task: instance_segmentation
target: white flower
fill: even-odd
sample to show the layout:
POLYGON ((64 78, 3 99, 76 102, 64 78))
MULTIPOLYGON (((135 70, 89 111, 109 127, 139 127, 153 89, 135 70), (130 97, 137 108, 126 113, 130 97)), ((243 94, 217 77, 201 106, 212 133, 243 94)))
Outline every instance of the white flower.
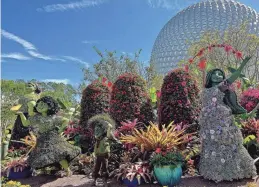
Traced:
POLYGON ((215 136, 214 138, 214 135, 211 135, 211 139, 214 140, 215 136))
POLYGON ((222 145, 219 147, 223 150, 226 148, 224 147, 226 146, 222 145))
POLYGON ((225 159, 222 158, 221 161, 223 163, 225 163, 225 159))
POLYGON ((216 97, 213 97, 212 100, 214 103, 218 100, 217 99, 216 97))
POLYGON ((210 134, 214 135, 213 134, 216 132, 214 130, 210 130, 210 134))
POLYGON ((214 150, 212 153, 212 156, 216 156, 216 152, 214 150))

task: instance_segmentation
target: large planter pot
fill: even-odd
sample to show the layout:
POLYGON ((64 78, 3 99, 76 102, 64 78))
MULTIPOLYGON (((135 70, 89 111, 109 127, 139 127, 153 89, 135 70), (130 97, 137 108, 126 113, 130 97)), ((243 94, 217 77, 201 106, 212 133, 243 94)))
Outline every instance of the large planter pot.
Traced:
POLYGON ((178 166, 155 166, 154 169, 154 173, 159 183, 163 186, 167 186, 172 187, 180 183, 181 178, 182 174, 182 169, 181 165, 176 165, 178 166))
POLYGON ((141 180, 139 185, 138 180, 136 177, 131 181, 128 179, 124 179, 122 180, 123 184, 127 185, 127 187, 135 187, 139 186, 142 182, 142 180, 141 180))
POLYGON ((22 170, 23 171, 14 172, 14 169, 11 169, 8 176, 8 179, 13 180, 19 179, 26 178, 30 177, 32 175, 32 171, 30 167, 27 167, 22 170))

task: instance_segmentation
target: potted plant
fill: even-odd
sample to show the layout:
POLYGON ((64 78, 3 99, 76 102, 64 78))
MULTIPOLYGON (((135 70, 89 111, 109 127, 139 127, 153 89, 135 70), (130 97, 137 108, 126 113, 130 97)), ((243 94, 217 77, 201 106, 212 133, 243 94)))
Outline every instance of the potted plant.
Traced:
POLYGON ((177 152, 169 152, 163 151, 159 148, 158 147, 150 162, 153 167, 154 171, 154 174, 159 183, 163 186, 167 186, 172 187, 180 183, 181 178, 182 174, 182 167, 184 160, 181 154, 177 152))
POLYGON ((117 180, 121 180, 123 183, 129 187, 135 187, 143 183, 148 183, 151 181, 151 177, 150 173, 149 166, 148 164, 141 162, 135 163, 131 163, 127 162, 129 163, 124 163, 120 165, 120 167, 112 172, 111 175, 114 175, 115 173, 115 178, 116 176, 117 180))
POLYGON ((31 168, 28 166, 27 161, 27 157, 20 157, 22 158, 17 158, 13 159, 6 163, 6 165, 4 167, 4 171, 6 172, 7 176, 8 179, 13 180, 24 178, 31 176, 32 172, 31 168))

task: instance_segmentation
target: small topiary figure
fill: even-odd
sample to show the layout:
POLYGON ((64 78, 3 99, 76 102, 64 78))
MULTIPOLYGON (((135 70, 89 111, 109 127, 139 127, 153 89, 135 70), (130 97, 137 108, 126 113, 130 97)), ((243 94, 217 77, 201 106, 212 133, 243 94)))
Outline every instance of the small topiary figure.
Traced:
POLYGON ((110 95, 110 90, 107 85, 104 84, 98 81, 94 81, 94 82, 87 86, 84 90, 82 95, 81 104, 81 112, 80 121, 79 125, 84 128, 88 127, 87 126, 87 121, 92 117, 98 114, 105 113, 107 113, 109 109, 110 95))
POLYGON ((161 90, 161 103, 159 107, 159 121, 160 125, 166 125, 170 124, 170 122, 174 121, 174 123, 182 123, 185 125, 192 124, 195 120, 199 114, 199 90, 196 81, 190 76, 188 72, 187 72, 182 69, 175 69, 165 76, 163 84, 161 90))
MULTIPOLYGON (((249 112, 252 111, 259 102, 259 89, 251 88, 242 93, 241 100, 240 104, 249 112)), ((256 118, 259 119, 259 110, 258 108, 256 118)))
POLYGON ((154 119, 154 116, 150 100, 147 94, 146 84, 144 80, 138 75, 129 73, 125 73, 119 77, 113 85, 110 104, 110 114, 119 126, 121 122, 128 121, 126 120, 132 121, 137 118, 139 122, 145 123, 147 124, 154 119))

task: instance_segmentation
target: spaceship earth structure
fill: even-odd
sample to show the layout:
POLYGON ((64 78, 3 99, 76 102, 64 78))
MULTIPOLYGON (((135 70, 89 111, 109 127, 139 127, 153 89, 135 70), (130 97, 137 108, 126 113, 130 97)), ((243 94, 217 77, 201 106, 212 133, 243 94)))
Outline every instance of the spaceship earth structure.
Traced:
POLYGON ((259 14, 253 9, 239 2, 232 0, 207 0, 193 5, 186 8, 178 13, 172 18, 170 19, 160 32, 155 41, 152 51, 150 63, 154 64, 154 65, 159 74, 165 74, 172 69, 176 67, 179 61, 188 58, 187 49, 188 51, 189 46, 186 41, 197 41, 204 32, 210 30, 218 30, 222 32, 231 26, 238 26, 246 21, 249 25, 249 32, 255 34, 259 35, 259 14))

